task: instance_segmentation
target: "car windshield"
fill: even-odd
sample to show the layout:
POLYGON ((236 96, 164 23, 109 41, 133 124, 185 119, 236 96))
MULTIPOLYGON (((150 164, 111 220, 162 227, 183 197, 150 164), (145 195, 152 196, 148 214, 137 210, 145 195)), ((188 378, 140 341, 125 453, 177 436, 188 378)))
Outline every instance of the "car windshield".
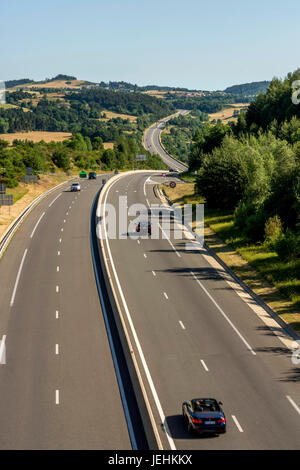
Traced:
POLYGON ((205 412, 209 411, 212 412, 216 411, 220 411, 220 409, 219 405, 217 401, 213 399, 196 399, 192 401, 194 411, 198 411, 200 412, 205 411, 205 412))

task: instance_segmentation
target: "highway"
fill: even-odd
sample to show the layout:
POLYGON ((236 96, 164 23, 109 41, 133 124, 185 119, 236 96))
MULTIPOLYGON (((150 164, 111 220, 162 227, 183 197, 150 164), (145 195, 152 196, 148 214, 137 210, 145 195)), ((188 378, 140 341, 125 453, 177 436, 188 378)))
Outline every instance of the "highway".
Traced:
MULTIPOLYGON (((212 256, 204 248, 199 251, 185 250, 184 240, 164 239, 160 231, 160 239, 143 238, 133 231, 128 239, 104 239, 105 253, 122 313, 125 319, 159 434, 164 449, 300 449, 300 368, 292 363, 290 351, 253 310, 255 299, 249 304, 224 279, 212 265, 212 256), (182 401, 205 396, 216 398, 222 402, 227 419, 227 433, 218 437, 189 437, 180 414, 182 401)), ((118 212, 119 196, 127 196, 128 208, 134 203, 141 203, 147 206, 160 203, 153 190, 153 185, 164 180, 156 175, 136 173, 119 178, 104 191, 102 204, 112 204, 118 212)))
POLYGON ((160 155, 164 163, 170 167, 170 168, 178 170, 180 172, 186 171, 188 168, 188 166, 177 160, 165 151, 160 142, 160 134, 165 126, 167 121, 182 114, 182 116, 190 112, 185 110, 180 110, 180 111, 159 121, 146 130, 143 141, 144 146, 150 153, 160 155))
POLYGON ((100 176, 96 181, 82 181, 82 192, 69 192, 69 184, 59 188, 42 200, 26 218, 12 239, 0 262, 0 340, 5 335, 6 363, 0 365, 0 418, 1 426, 0 449, 128 449, 132 447, 125 416, 95 279, 90 246, 90 221, 93 202, 104 178, 100 176))

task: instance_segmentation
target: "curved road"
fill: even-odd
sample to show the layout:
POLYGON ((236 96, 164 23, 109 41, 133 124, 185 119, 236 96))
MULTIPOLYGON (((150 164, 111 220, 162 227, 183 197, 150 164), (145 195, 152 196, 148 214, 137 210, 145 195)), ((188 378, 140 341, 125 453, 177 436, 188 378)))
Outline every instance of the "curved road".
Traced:
POLYGON ((0 418, 1 426, 0 449, 130 449, 131 445, 124 414, 96 286, 90 248, 90 221, 92 204, 101 183, 102 176, 95 181, 82 181, 82 193, 70 193, 68 185, 53 192, 42 200, 28 216, 14 236, 0 262, 0 339, 6 334, 6 364, 0 364, 0 418))
POLYGON ((181 110, 176 113, 157 122, 147 129, 144 135, 143 143, 145 148, 151 153, 160 155, 164 163, 173 169, 175 169, 181 172, 188 170, 188 166, 183 163, 178 161, 165 151, 160 142, 160 134, 165 126, 166 122, 175 117, 179 116, 180 114, 184 115, 190 112, 185 110, 181 110))
MULTIPOLYGON (((160 230, 160 239, 144 239, 132 231, 132 238, 106 240, 104 244, 111 272, 114 266, 117 277, 112 278, 134 347, 164 449, 300 449, 300 368, 292 363, 290 352, 252 309, 256 306, 254 298, 249 305, 228 283, 213 266, 213 257, 204 249, 200 251, 185 250, 183 239, 164 239, 160 230), (216 438, 191 438, 187 433, 181 417, 181 402, 200 396, 212 396, 222 401, 227 420, 227 434, 216 438)), ((154 175, 149 181, 149 174, 133 174, 120 178, 106 192, 106 202, 114 205, 118 212, 119 196, 127 196, 128 208, 134 203, 142 203, 146 206, 160 203, 153 191, 153 183, 164 180, 154 175)))

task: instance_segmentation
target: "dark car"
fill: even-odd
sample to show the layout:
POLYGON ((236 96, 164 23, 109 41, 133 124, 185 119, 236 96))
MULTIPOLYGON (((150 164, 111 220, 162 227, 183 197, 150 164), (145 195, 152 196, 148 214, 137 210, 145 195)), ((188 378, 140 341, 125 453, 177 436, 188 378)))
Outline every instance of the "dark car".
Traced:
POLYGON ((151 222, 146 220, 141 220, 143 221, 138 222, 136 230, 138 232, 148 232, 148 234, 151 234, 152 227, 151 222))
POLYGON ((90 172, 88 175, 88 179, 96 179, 97 177, 97 176, 96 172, 90 172))
POLYGON ((116 169, 114 172, 115 175, 119 174, 119 171, 116 169))
POLYGON ((220 434, 226 432, 226 417, 221 407, 222 403, 213 398, 198 398, 183 403, 182 408, 183 417, 186 423, 187 429, 190 434, 197 433, 207 433, 220 434))

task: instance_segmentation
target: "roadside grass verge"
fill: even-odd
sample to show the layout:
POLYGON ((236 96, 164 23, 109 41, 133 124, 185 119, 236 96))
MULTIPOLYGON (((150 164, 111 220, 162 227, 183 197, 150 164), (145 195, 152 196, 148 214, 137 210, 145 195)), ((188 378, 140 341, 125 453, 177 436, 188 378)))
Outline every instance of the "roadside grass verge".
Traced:
POLYGON ((194 172, 186 171, 181 173, 180 174, 180 178, 185 181, 191 183, 195 183, 196 181, 197 175, 194 174, 194 172))
MULTIPOLYGON (((300 259, 288 262, 282 261, 276 252, 272 251, 262 243, 253 243, 243 236, 234 224, 234 216, 232 211, 214 210, 205 207, 205 241, 236 274, 277 313, 300 334, 300 259)), ((194 193, 194 184, 181 184, 172 189, 165 185, 161 186, 165 193, 173 203, 184 204, 206 203, 202 197, 194 193)))
POLYGON ((6 194, 11 195, 13 195, 13 202, 15 203, 28 193, 29 189, 25 187, 25 184, 20 184, 17 187, 13 188, 7 188, 6 193, 6 194))

